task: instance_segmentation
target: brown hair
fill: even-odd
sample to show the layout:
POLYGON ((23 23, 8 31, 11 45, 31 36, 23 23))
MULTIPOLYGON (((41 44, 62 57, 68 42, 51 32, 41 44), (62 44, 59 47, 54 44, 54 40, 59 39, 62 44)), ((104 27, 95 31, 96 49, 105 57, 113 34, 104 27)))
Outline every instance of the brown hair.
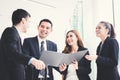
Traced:
POLYGON ((72 49, 71 50, 71 46, 68 45, 67 40, 67 35, 69 32, 73 32, 76 36, 78 39, 77 43, 78 47, 80 47, 84 48, 83 42, 81 36, 80 38, 80 33, 76 30, 71 30, 67 32, 66 35, 65 43, 66 45, 63 51, 61 52, 66 53, 70 53, 72 49))

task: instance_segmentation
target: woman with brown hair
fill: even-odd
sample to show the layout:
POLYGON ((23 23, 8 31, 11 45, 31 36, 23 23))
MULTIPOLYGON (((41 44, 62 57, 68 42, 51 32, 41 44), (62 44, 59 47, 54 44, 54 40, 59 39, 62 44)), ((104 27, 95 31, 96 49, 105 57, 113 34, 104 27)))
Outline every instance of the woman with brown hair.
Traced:
MULTIPOLYGON (((63 64, 62 63, 59 67, 60 72, 64 75, 64 80, 73 80, 71 79, 76 80, 90 80, 89 73, 90 75, 91 70, 90 65, 90 61, 89 61, 84 57, 79 61, 73 60, 71 64, 69 65, 63 64)), ((63 52, 63 53, 68 54, 73 54, 79 51, 86 50, 88 49, 86 48, 85 48, 82 40, 78 31, 76 30, 71 30, 67 32, 66 37, 65 44, 66 44, 64 49, 63 52)), ((88 52, 85 54, 89 54, 88 52)))

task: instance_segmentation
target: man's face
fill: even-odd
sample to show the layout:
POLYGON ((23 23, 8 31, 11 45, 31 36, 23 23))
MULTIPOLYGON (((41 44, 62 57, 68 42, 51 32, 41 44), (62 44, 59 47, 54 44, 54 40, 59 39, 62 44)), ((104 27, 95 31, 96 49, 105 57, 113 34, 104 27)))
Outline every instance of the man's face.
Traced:
POLYGON ((23 22, 24 22, 22 30, 22 32, 26 33, 28 28, 29 28, 30 21, 30 17, 26 17, 28 18, 24 18, 23 22))
POLYGON ((45 21, 41 23, 38 27, 39 36, 41 39, 45 39, 49 34, 52 30, 52 27, 50 23, 49 22, 45 22, 45 21))

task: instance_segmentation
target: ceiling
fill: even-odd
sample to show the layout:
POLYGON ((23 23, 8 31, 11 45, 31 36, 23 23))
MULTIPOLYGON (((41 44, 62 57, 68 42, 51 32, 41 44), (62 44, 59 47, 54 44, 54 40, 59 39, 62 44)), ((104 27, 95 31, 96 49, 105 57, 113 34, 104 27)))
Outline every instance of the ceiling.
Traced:
MULTIPOLYGON (((0 29, 4 29, 4 26, 10 26, 11 24, 11 16, 13 11, 18 8, 22 8, 28 11, 29 13, 30 11, 30 13, 34 19, 33 19, 35 24, 42 18, 46 17, 51 19, 53 20, 57 20, 55 19, 60 20, 66 20, 64 19, 73 13, 69 11, 73 11, 74 5, 75 4, 77 0, 0 0, 0 27, 1 25, 0 29)), ((58 20, 58 23, 56 22, 57 25, 59 22, 58 20)))
POLYGON ((44 10, 63 10, 63 12, 67 10, 71 10, 73 8, 74 4, 77 0, 1 0, 0 3, 0 17, 4 16, 5 17, 10 17, 11 14, 9 13, 14 12, 12 11, 18 8, 24 8, 32 12, 34 12, 31 10, 37 10, 35 11, 40 10, 42 10, 44 13, 44 10))

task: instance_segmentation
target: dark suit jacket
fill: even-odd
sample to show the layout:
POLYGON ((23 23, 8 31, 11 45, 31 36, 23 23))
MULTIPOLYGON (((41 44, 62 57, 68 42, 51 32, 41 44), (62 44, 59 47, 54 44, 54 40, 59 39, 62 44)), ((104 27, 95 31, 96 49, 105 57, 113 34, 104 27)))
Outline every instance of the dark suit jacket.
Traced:
MULTIPOLYGON (((90 65, 91 61, 88 61, 87 58, 86 60, 84 56, 79 62, 78 60, 78 70, 76 70, 77 75, 79 80, 90 80, 89 73, 90 75, 91 69, 91 65, 90 67, 91 63, 90 65)), ((67 70, 68 70, 68 66, 67 69, 64 71, 62 73, 64 76, 64 80, 66 79, 66 76, 68 72, 67 70)), ((81 48, 79 47, 78 51, 86 50, 86 48, 81 48)), ((86 53, 87 56, 89 53, 86 53)))
MULTIPOLYGON (((28 38, 24 40, 23 47, 23 51, 26 53, 28 53, 26 54, 34 57, 38 59, 40 58, 41 54, 39 48, 39 46, 37 36, 36 37, 28 38)), ((38 77, 39 71, 35 69, 35 68, 31 66, 27 66, 26 69, 26 80, 38 80, 38 77)), ((47 50, 52 51, 57 51, 57 45, 51 41, 47 40, 46 39, 47 46, 47 50)), ((52 67, 51 66, 47 67, 49 68, 49 72, 50 80, 55 80, 53 78, 52 71, 52 67)))
POLYGON ((120 80, 120 79, 117 68, 118 63, 118 59, 119 47, 117 40, 109 37, 107 37, 106 40, 105 39, 103 46, 102 44, 101 52, 100 49, 101 42, 99 45, 97 49, 97 55, 99 55, 97 61, 96 59, 97 67, 97 73, 98 71, 97 76, 97 80, 120 80))
POLYGON ((23 55, 22 51, 21 40, 19 35, 15 27, 8 27, 10 28, 6 28, 3 33, 0 41, 0 80, 24 80, 24 66, 21 64, 28 64, 29 61, 31 57, 23 55))

